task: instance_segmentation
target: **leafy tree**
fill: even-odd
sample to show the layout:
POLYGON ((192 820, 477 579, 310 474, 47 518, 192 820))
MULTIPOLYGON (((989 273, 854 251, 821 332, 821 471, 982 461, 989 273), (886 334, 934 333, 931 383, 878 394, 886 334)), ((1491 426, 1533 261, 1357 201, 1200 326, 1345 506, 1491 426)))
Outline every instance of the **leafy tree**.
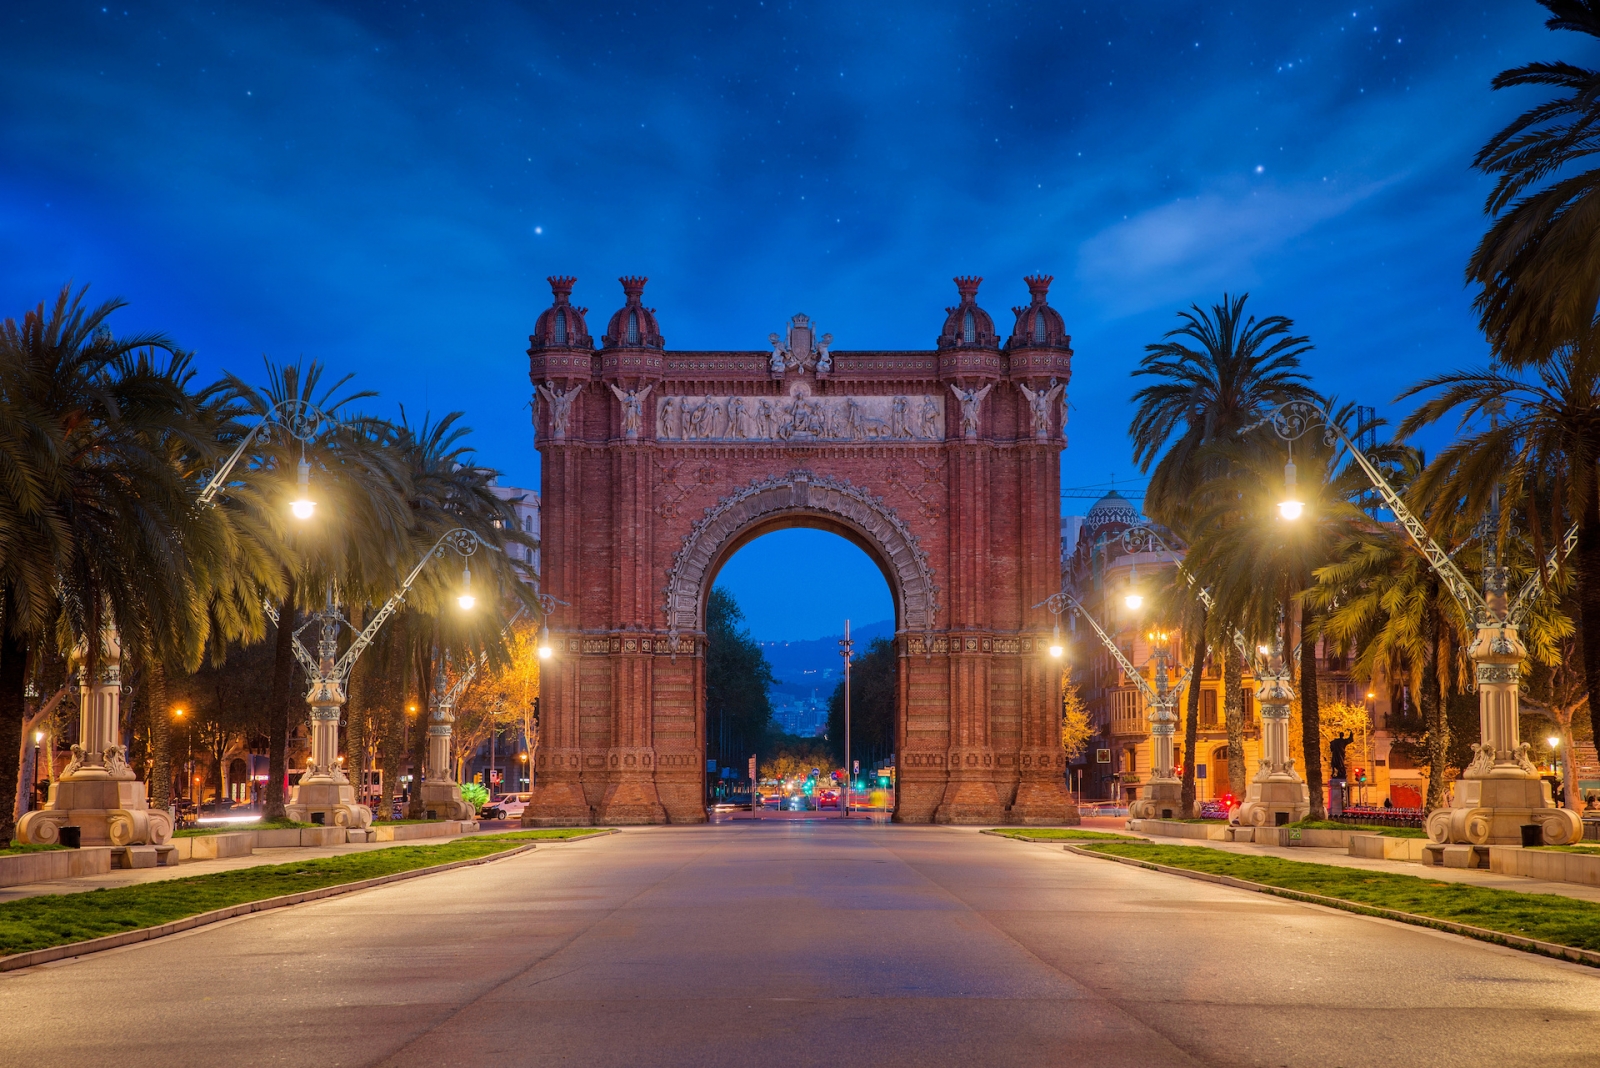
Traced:
MULTIPOLYGON (((851 660, 850 697, 851 758, 868 767, 895 752, 896 696, 897 658, 894 643, 887 638, 877 638, 851 660)), ((844 683, 841 678, 830 698, 827 735, 829 751, 840 767, 844 765, 844 683)))
MULTIPOLYGON (((175 707, 183 707, 197 747, 211 758, 207 768, 208 784, 218 797, 222 794, 225 755, 237 744, 248 744, 253 740, 264 741, 268 728, 267 709, 258 698, 269 689, 272 672, 272 646, 264 642, 216 655, 190 676, 169 680, 166 694, 175 707)), ((152 716, 163 719, 171 712, 151 708, 152 716)))
POLYGON ((738 626, 745 619, 733 596, 723 587, 713 587, 706 609, 706 719, 708 743, 723 766, 739 765, 766 738, 772 717, 769 688, 777 681, 758 643, 751 638, 748 629, 738 626))
POLYGON ((1070 668, 1062 671, 1061 693, 1062 703, 1061 735, 1062 747, 1067 758, 1070 762, 1084 753, 1095 732, 1088 707, 1082 698, 1070 668))
MULTIPOLYGON (((1492 82, 1494 90, 1522 86, 1547 86, 1561 94, 1521 113, 1478 152, 1473 165, 1497 179, 1484 207, 1494 221, 1470 258, 1466 272, 1468 281, 1482 288, 1474 303, 1495 359, 1511 367, 1538 362, 1591 329, 1600 292, 1600 168, 1581 169, 1598 147, 1594 132, 1600 124, 1600 71, 1559 61, 1530 63, 1501 72, 1492 82)), ((1600 4, 1593 0, 1539 0, 1551 13, 1546 27, 1600 37, 1600 4)))

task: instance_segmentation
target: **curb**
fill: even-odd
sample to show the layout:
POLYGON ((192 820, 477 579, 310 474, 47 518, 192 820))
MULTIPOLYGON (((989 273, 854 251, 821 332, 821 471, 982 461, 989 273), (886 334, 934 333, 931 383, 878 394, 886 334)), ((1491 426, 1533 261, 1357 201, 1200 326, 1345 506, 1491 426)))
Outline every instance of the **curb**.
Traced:
POLYGON ((1064 850, 1080 855, 1226 886, 1438 930, 1585 965, 1600 967, 1600 953, 1432 917, 1244 880, 1235 877, 1219 875, 1097 852, 1068 844, 1064 850))
POLYGON ((107 936, 0 957, 0 972, 6 972, 152 940, 237 917, 295 905, 459 868, 486 864, 531 851, 537 846, 531 843, 487 856, 457 861, 296 893, 267 898, 197 914, 159 925, 107 936))
MULTIPOLYGON (((978 833, 1010 840, 1049 845, 1060 844, 1069 840, 1059 838, 1042 838, 1006 833, 1002 830, 986 829, 978 833)), ((1149 844, 1151 839, 1130 834, 1116 834, 1112 832, 1105 832, 1108 836, 1104 841, 1110 841, 1114 840, 1139 844, 1149 844)))

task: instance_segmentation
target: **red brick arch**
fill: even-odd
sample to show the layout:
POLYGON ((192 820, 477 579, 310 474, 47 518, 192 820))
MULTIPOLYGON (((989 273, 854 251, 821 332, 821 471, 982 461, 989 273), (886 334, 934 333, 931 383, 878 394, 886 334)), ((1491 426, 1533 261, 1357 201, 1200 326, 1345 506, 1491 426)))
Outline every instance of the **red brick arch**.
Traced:
POLYGON ((1036 606, 1059 587, 1059 463, 1071 350, 1056 313, 1042 305, 1049 279, 1029 279, 1035 302, 1018 312, 1027 333, 1002 344, 975 302, 979 279, 960 279, 961 302, 949 311, 936 351, 836 351, 806 316, 795 316, 767 351, 678 352, 666 348, 654 311, 642 305, 643 279, 624 279, 625 311, 638 310, 647 327, 636 336, 609 329, 598 351, 582 328, 584 310, 567 304, 572 279, 554 279, 555 304, 540 319, 529 349, 542 456, 544 589, 564 602, 549 621, 559 653, 545 664, 536 786, 525 821, 536 824, 704 821, 704 603, 717 570, 737 548, 770 529, 798 524, 832 530, 861 545, 883 570, 895 599, 898 661, 897 819, 915 822, 1054 822, 1067 816, 1058 715, 1059 666, 1046 655, 1049 616, 1036 606), (985 326, 965 338, 966 315, 985 326), (547 324, 577 323, 562 336, 547 324))

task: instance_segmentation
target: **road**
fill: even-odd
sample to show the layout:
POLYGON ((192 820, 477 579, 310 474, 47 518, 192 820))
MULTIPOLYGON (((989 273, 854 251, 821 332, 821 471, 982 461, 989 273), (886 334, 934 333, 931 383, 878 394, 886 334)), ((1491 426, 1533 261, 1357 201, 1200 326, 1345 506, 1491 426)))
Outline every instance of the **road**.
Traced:
POLYGON ((1182 1065, 1594 1065, 1600 1014, 1600 972, 1461 938, 1155 873, 959 829, 816 821, 640 829, 223 924, 73 962, 0 976, 0 1066, 357 1065, 811 1066, 1182 1065))

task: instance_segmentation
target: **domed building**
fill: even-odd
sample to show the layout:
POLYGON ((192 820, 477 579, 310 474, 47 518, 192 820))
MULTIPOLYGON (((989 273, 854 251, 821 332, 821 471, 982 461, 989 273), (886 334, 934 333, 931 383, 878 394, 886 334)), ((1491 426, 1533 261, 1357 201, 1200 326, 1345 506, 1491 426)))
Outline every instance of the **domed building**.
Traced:
POLYGON ((1053 275, 1032 275, 1024 278, 1031 296, 1031 304, 1011 309, 1016 318, 1012 334, 1006 343, 1007 350, 1014 352, 1029 349, 1070 349, 1070 337, 1067 333, 1063 317, 1046 302, 1053 275))
POLYGON ((642 305, 642 292, 648 278, 640 276, 626 276, 619 279, 625 294, 625 305, 611 317, 606 331, 601 340, 603 349, 628 348, 663 349, 664 341, 655 318, 655 310, 642 305))
POLYGON ((533 333, 529 337, 530 351, 554 349, 592 349, 593 343, 586 326, 587 309, 570 304, 570 295, 577 278, 571 276, 550 276, 547 280, 551 287, 554 299, 553 304, 538 317, 533 333))

